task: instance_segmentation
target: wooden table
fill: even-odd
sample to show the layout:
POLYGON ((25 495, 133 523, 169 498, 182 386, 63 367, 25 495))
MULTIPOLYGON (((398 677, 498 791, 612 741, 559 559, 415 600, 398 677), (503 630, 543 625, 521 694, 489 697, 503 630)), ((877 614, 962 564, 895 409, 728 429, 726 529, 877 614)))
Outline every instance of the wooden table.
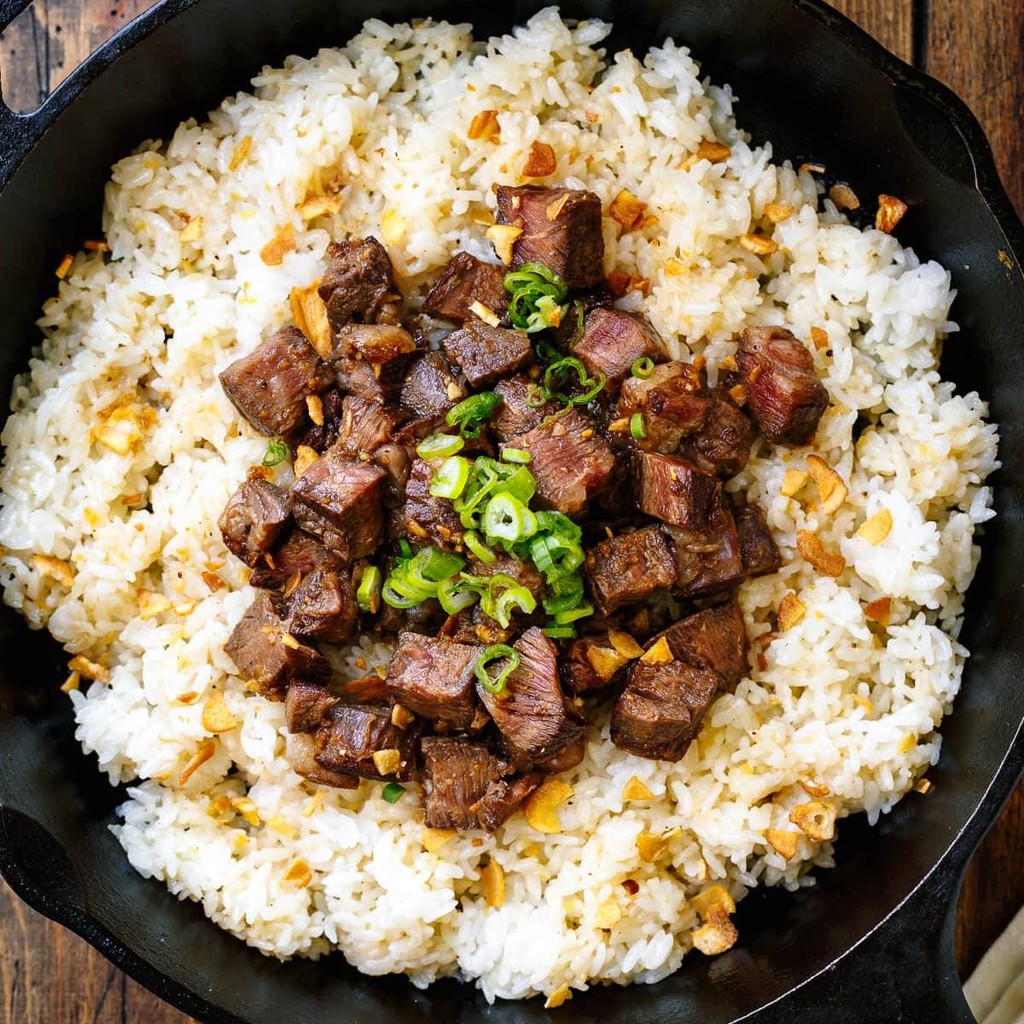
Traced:
MULTIPOLYGON (((894 53, 947 83, 969 103, 984 125, 993 146, 1003 179, 1019 212, 1024 209, 1024 0, 834 0, 834 5, 864 27, 894 53)), ((8 1024, 187 1024, 188 1019, 130 980, 78 937, 31 911, 0 884, 0 1022, 8 1024)), ((0 37, 4 94, 16 109, 31 109, 86 55, 126 21, 148 7, 153 0, 39 0, 0 37)), ((1024 900, 1024 782, 1017 789, 969 867, 958 909, 957 950, 962 974, 969 973, 1024 900)))

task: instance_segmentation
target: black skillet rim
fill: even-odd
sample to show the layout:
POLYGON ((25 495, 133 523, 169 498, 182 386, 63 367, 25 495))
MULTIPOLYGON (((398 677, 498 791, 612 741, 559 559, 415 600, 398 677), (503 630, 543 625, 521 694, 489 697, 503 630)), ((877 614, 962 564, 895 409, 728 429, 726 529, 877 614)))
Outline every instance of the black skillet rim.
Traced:
MULTIPOLYGON (((925 96, 951 123, 963 141, 974 170, 974 184, 1013 256, 1015 273, 1024 277, 1024 227, 1013 209, 999 177, 989 143, 979 123, 964 101, 946 86, 891 54, 867 33, 822 0, 784 0, 794 8, 821 23, 846 46, 882 73, 894 91, 905 89, 925 96)), ((34 885, 7 841, 5 822, 0 818, 0 872, 20 898, 37 911, 74 931, 121 969, 175 1007, 210 1024, 248 1024, 245 1020, 212 1004, 177 983, 118 940, 87 913, 34 885)), ((34 112, 14 115, 0 103, 0 188, 7 181, 44 132, 55 123, 64 109, 99 75, 142 38, 200 0, 157 0, 153 7, 137 17, 89 56, 34 112)), ((887 924, 914 898, 936 884, 956 898, 963 869, 1024 770, 1024 725, 1023 721, 978 805, 945 851, 909 894, 857 942, 836 959, 774 1001, 778 1003, 833 968, 887 924)), ((0 19, 5 25, 32 0, 0 0, 0 19)))

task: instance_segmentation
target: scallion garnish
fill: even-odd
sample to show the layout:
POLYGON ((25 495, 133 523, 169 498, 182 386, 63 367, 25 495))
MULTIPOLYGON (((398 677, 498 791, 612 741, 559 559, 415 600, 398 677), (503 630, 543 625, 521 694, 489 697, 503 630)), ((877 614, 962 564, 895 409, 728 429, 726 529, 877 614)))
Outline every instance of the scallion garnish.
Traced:
POLYGON ((508 492, 503 491, 491 498, 483 514, 481 526, 487 541, 503 541, 510 545, 533 536, 537 529, 537 517, 526 505, 508 492))
POLYGON ((464 490, 469 477, 471 464, 467 458, 456 455, 447 457, 434 472, 428 490, 431 496, 453 499, 458 498, 464 490))
POLYGON ((274 437, 268 444, 267 449, 263 457, 262 462, 263 466, 272 467, 277 466, 287 458, 288 452, 288 448, 284 441, 280 438, 274 437))
POLYGON ((463 540, 466 547, 478 560, 485 564, 493 563, 497 557, 493 551, 483 543, 478 533, 472 530, 466 530, 463 535, 463 540))
POLYGON ((366 612, 376 613, 379 609, 380 605, 383 574, 377 566, 371 565, 364 570, 357 591, 356 598, 359 609, 366 612))
POLYGON ((474 589, 462 589, 461 581, 453 577, 441 582, 438 586, 437 598, 443 610, 449 615, 454 615, 469 607, 479 599, 479 595, 474 589))
POLYGON ((525 450, 511 447, 504 447, 501 452, 501 459, 506 462, 525 465, 530 463, 532 459, 531 453, 525 450))
POLYGON ((557 327, 568 312, 568 287, 563 279, 548 268, 538 263, 525 263, 518 269, 505 275, 504 286, 511 296, 509 304, 509 317, 513 325, 529 333, 533 333, 553 327, 557 327))
POLYGON ((390 804, 395 804, 403 795, 406 791, 402 785, 393 782, 387 784, 382 788, 381 795, 384 800, 390 804))
POLYGON ((446 414, 446 423, 450 426, 457 426, 463 438, 472 440, 479 437, 483 423, 489 419, 502 400, 500 395, 493 392, 480 392, 460 402, 446 414))
POLYGON ((652 359, 647 356, 642 356, 635 359, 631 365, 631 373, 633 377, 640 379, 647 379, 653 374, 655 365, 652 359))
POLYGON ((408 609, 430 598, 438 597, 439 583, 457 574, 465 566, 465 561, 461 556, 431 547, 424 547, 412 557, 407 541, 404 547, 410 551, 410 555, 398 558, 392 571, 383 585, 381 594, 385 602, 395 608, 408 609))
POLYGON ((647 436, 647 431, 645 422, 642 413, 638 412, 630 416, 629 427, 631 436, 636 440, 644 440, 647 436))
POLYGON ((416 447, 417 455, 426 460, 431 460, 439 458, 446 458, 456 454, 464 447, 465 442, 460 435, 451 435, 439 433, 429 436, 416 447))
POLYGON ((550 638, 557 639, 574 639, 577 634, 575 628, 569 625, 561 625, 548 623, 543 630, 543 633, 550 638))
POLYGON ((518 667, 521 661, 521 655, 510 646, 502 644, 495 644, 484 649, 478 657, 475 666, 475 673, 483 688, 495 696, 500 696, 506 692, 508 678, 518 667), (487 671, 489 664, 503 660, 505 663, 494 677, 487 671))
POLYGON ((596 378, 591 376, 582 361, 574 357, 566 357, 549 366, 544 372, 542 390, 547 397, 557 399, 565 405, 585 404, 590 401, 604 388, 606 381, 604 374, 599 374, 596 378), (581 393, 569 394, 561 390, 568 382, 571 374, 575 374, 578 388, 582 389, 581 393))

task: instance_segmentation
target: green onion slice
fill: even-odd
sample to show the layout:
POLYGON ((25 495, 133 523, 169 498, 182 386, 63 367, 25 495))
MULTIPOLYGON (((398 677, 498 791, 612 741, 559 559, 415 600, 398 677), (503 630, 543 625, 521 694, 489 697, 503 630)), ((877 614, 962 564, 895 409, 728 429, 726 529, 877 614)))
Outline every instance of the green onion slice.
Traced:
POLYGON ((469 460, 461 456, 455 455, 446 458, 434 472, 428 490, 431 496, 454 499, 460 496, 464 490, 469 477, 471 464, 469 460))
POLYGON ((644 440, 647 436, 647 431, 645 422, 642 413, 638 412, 630 416, 629 427, 631 436, 636 440, 644 440))
POLYGON ((532 613, 536 607, 536 600, 532 593, 524 586, 517 585, 505 589, 494 603, 492 617, 504 628, 508 627, 512 611, 518 610, 528 614, 532 613))
POLYGON ((364 570, 358 587, 356 597, 358 606, 361 611, 375 613, 379 610, 383 577, 381 570, 377 566, 371 565, 364 570))
POLYGON ((642 356, 635 359, 631 365, 631 376, 641 379, 647 379, 653 374, 655 365, 652 359, 647 356, 642 356))
POLYGON ((542 390, 548 397, 557 399, 565 405, 576 405, 589 403, 606 385, 606 376, 602 373, 595 378, 591 376, 582 361, 575 357, 566 357, 549 366, 544 373, 542 390), (577 379, 577 386, 582 389, 581 393, 570 395, 561 390, 568 382, 573 373, 577 379))
POLYGON ((469 607, 479 599, 479 594, 471 589, 463 589, 460 581, 454 577, 442 581, 438 586, 437 597, 444 611, 449 615, 454 615, 469 607))
POLYGON ((572 610, 580 606, 584 595, 584 589, 582 577, 576 572, 571 575, 555 580, 549 584, 551 595, 545 598, 543 602, 544 610, 550 615, 554 616, 560 613, 572 610))
POLYGON ((404 597, 396 592, 393 588, 393 582, 391 577, 383 584, 381 596, 386 603, 390 606, 401 610, 412 608, 421 602, 414 599, 404 597))
POLYGON ((465 442, 460 435, 439 434, 430 435, 416 447, 417 454, 423 459, 428 460, 443 458, 457 454, 464 447, 465 442))
POLYGON ((574 608, 554 614, 554 622, 558 625, 566 625, 592 614, 594 610, 593 605, 589 602, 584 602, 574 608))
POLYGON ((506 692, 508 678, 518 667, 521 661, 520 653, 507 645, 501 644, 495 644, 484 649, 478 657, 475 666, 475 674, 483 688, 495 696, 500 696, 506 692), (488 671, 488 665, 502 660, 506 661, 496 675, 492 676, 488 671))
POLYGON ((395 804, 403 795, 406 792, 405 787, 397 783, 392 782, 387 784, 382 788, 381 795, 384 800, 390 804, 395 804))
POLYGON ((550 638, 557 639, 574 639, 577 634, 576 629, 569 625, 547 624, 543 630, 543 633, 550 638))
POLYGON ((262 462, 263 466, 272 467, 277 466, 287 458, 288 452, 288 447, 281 438, 274 437, 268 444, 266 452, 263 457, 262 462))
POLYGON ((463 438, 472 440, 479 437, 484 422, 490 418, 502 400, 500 395, 493 392, 482 392, 471 396, 454 406, 446 415, 446 423, 450 426, 457 426, 463 438))
POLYGON ((544 265, 537 263, 526 263, 516 270, 505 275, 504 286, 511 296, 509 303, 509 317, 513 325, 529 333, 533 333, 559 325, 568 311, 568 287, 563 279, 544 265))
POLYGON ((537 517, 526 505, 510 493, 503 491, 491 499, 484 512, 481 525, 485 536, 489 541, 501 540, 511 544, 529 537, 537 532, 537 517))
POLYGON ((463 535, 463 540, 466 546, 479 561, 485 564, 493 563, 496 560, 497 556, 492 550, 483 543, 478 532, 471 530, 467 530, 463 535))
POLYGON ((502 449, 501 456, 502 460, 509 463, 522 464, 529 464, 532 459, 531 453, 525 450, 511 447, 506 447, 502 449))

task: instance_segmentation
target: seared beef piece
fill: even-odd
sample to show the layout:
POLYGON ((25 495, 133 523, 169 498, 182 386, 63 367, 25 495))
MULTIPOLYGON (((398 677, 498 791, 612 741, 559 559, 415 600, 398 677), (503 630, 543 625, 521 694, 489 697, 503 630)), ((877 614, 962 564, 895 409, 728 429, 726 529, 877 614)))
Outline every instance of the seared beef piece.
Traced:
POLYGON ((288 736, 287 755, 292 768, 296 773, 317 784, 346 789, 357 789, 361 781, 358 776, 334 772, 318 764, 316 760, 317 742, 313 735, 302 734, 288 736))
POLYGON ((741 559, 746 576, 754 577, 777 571, 782 565, 781 555, 773 539, 760 508, 756 504, 739 506, 735 511, 735 523, 739 541, 741 559))
POLYGON ((288 731, 292 733, 312 733, 318 729, 325 714, 340 701, 339 697, 323 686, 302 680, 293 680, 288 687, 286 702, 286 719, 288 731))
POLYGON ((426 313, 461 323, 473 315, 470 308, 474 301, 480 302, 501 319, 507 312, 509 296, 503 285, 505 273, 504 268, 480 260, 466 252, 459 252, 453 258, 437 280, 424 301, 423 309, 426 313))
POLYGON ((412 463, 409 450, 403 444, 390 443, 380 446, 374 453, 374 460, 388 475, 388 498, 390 506, 397 507, 405 501, 406 491, 412 463))
POLYGON ((353 460, 336 445, 314 463, 292 484, 293 511, 297 524, 303 529, 319 537, 327 547, 349 562, 372 554, 383 538, 384 520, 383 502, 385 497, 387 473, 377 466, 353 460))
POLYGON ((526 186, 496 186, 498 223, 520 226, 524 231, 516 240, 513 247, 513 267, 530 262, 541 263, 562 277, 570 288, 587 288, 603 281, 604 242, 603 238, 601 202, 597 195, 590 191, 526 186))
POLYGON ((283 610, 280 598, 264 591, 258 594, 233 630, 224 647, 225 652, 233 661, 243 679, 250 682, 261 695, 276 700, 282 699, 289 679, 300 678, 309 681, 326 681, 330 676, 330 665, 319 652, 298 642, 288 633, 281 614, 283 610))
POLYGON ((366 453, 371 454, 382 445, 390 442, 398 426, 405 418, 401 411, 354 395, 349 395, 344 400, 336 447, 338 451, 354 458, 366 453))
POLYGON ((409 609, 397 609, 383 603, 377 622, 378 629, 384 634, 395 635, 405 631, 425 635, 434 635, 446 621, 448 617, 437 600, 430 598, 409 609))
POLYGON ((416 345, 411 335, 400 326, 380 324, 347 324, 338 330, 336 336, 336 356, 359 360, 377 366, 388 363, 414 352, 416 345))
POLYGON ((684 438, 679 448, 679 453, 703 471, 717 475, 720 479, 728 479, 742 471, 749 459, 752 446, 757 437, 756 426, 746 414, 736 406, 723 389, 719 388, 712 392, 708 401, 707 412, 703 425, 698 432, 684 438))
POLYGON ((439 351, 429 351, 413 363, 401 391, 401 403, 418 417, 428 419, 443 417, 453 406, 466 397, 466 393, 453 374, 447 361, 439 351))
POLYGON ((738 536, 731 512, 722 507, 716 520, 716 528, 710 533, 697 533, 676 527, 666 527, 667 534, 672 538, 677 571, 674 593, 684 597, 696 597, 720 593, 740 583, 747 576, 742 563, 738 536))
POLYGON ((679 659, 661 664, 648 664, 638 661, 631 668, 627 682, 614 707, 611 718, 611 739, 616 746, 643 757, 676 761, 682 758, 699 727, 703 714, 718 692, 720 678, 717 672, 695 668, 679 659))
POLYGON ((597 544, 588 551, 585 566, 596 608, 602 614, 607 615, 620 606, 641 600, 656 589, 670 586, 676 578, 675 560, 663 533, 658 526, 650 525, 633 532, 615 535, 597 544))
POLYGON ((633 362, 640 357, 663 358, 665 354, 664 345, 656 330, 644 316, 598 305, 586 315, 582 337, 574 344, 573 354, 581 360, 593 376, 603 373, 611 385, 617 384, 629 376, 633 362))
POLYGON ((426 786, 424 792, 425 823, 427 827, 463 830, 482 827, 476 810, 489 789, 513 770, 507 761, 494 755, 485 745, 454 737, 428 736, 421 740, 421 749, 426 786))
POLYGON ((414 777, 416 770, 416 750, 420 727, 414 722, 401 729, 391 723, 391 707, 338 704, 328 711, 317 734, 316 762, 330 771, 384 781, 398 780, 402 781, 414 777), (398 751, 398 763, 395 769, 379 770, 372 755, 383 751, 398 751))
POLYGON ((656 366, 650 377, 643 379, 630 376, 623 383, 616 412, 617 418, 627 420, 637 413, 642 415, 646 436, 642 439, 634 439, 636 446, 644 450, 668 454, 676 452, 683 438, 698 433, 704 424, 711 402, 700 394, 702 388, 698 373, 691 365, 678 362, 670 362, 656 366))
POLYGON ((589 500, 608 484, 616 465, 615 457, 589 417, 575 408, 569 408, 564 414, 545 422, 526 433, 510 439, 507 446, 528 451, 532 456, 529 468, 536 479, 538 505, 554 509, 568 515, 575 515, 584 511, 589 500))
POLYGON ((459 643, 480 645, 509 644, 530 624, 536 621, 536 614, 528 618, 518 613, 512 615, 508 627, 502 627, 496 620, 485 614, 478 603, 453 617, 451 638, 459 643))
POLYGON ((509 441, 518 435, 524 434, 538 427, 547 416, 559 410, 560 406, 555 401, 549 401, 538 407, 531 406, 528 399, 536 386, 527 377, 520 375, 497 382, 493 390, 502 397, 502 401, 490 420, 491 428, 500 441, 509 441))
POLYGON ((770 442, 798 445, 810 442, 830 399, 816 372, 811 352, 786 329, 775 327, 755 327, 744 329, 736 356, 746 389, 749 407, 763 434, 770 442))
POLYGON ((493 832, 511 816, 544 779, 541 773, 530 773, 525 775, 509 779, 503 778, 491 783, 476 806, 475 812, 479 822, 479 827, 488 832, 493 832))
POLYGON ((526 587, 534 597, 539 598, 546 585, 543 576, 531 561, 525 561, 510 554, 502 554, 499 546, 495 551, 495 557, 493 561, 486 563, 471 555, 466 571, 479 576, 489 576, 500 574, 510 577, 519 585, 526 587))
POLYGON ((229 500, 218 522, 226 545, 230 551, 251 567, 255 567, 276 542, 292 518, 289 495, 263 479, 255 478, 242 483, 229 500))
POLYGON ((621 658, 604 636, 585 636, 572 640, 559 663, 562 683, 565 690, 576 696, 584 696, 607 687, 622 667, 621 658))
POLYGON ((389 702, 389 695, 386 681, 376 674, 345 681, 339 687, 339 692, 344 703, 352 705, 372 705, 383 706, 389 702))
POLYGON ((412 465, 406 488, 406 501, 401 513, 402 532, 412 538, 413 542, 419 544, 428 542, 445 550, 452 551, 461 551, 463 532, 459 516, 454 510, 451 501, 429 495, 429 488, 434 470, 439 464, 436 460, 432 462, 417 458, 412 465))
POLYGON ((700 669, 710 670, 718 674, 721 680, 719 689, 732 691, 748 670, 747 651, 747 639, 743 617, 738 604, 734 598, 724 604, 709 608, 676 622, 663 633, 675 658, 700 669))
POLYGON ((532 349, 528 334, 522 331, 491 326, 473 317, 460 329, 447 336, 444 341, 445 352, 449 359, 459 365, 471 385, 478 389, 500 378, 510 375, 531 357, 532 349))
POLYGON ((659 453, 633 452, 634 493, 637 505, 641 511, 665 522, 701 534, 708 533, 715 527, 721 507, 721 483, 714 477, 697 469, 691 462, 659 453))
POLYGON ((506 689, 501 697, 494 696, 477 682, 478 694, 501 733, 506 747, 517 766, 544 761, 576 742, 583 735, 584 721, 581 712, 563 694, 559 683, 556 648, 538 627, 531 627, 513 646, 522 658, 519 665, 506 681, 506 689))
POLYGON ((346 643, 357 631, 359 614, 352 574, 348 569, 339 571, 315 570, 304 578, 289 599, 287 628, 294 636, 336 644, 346 643))
POLYGON ((441 637, 428 637, 409 632, 402 632, 388 669, 387 684, 390 695, 395 702, 428 719, 445 722, 454 729, 467 730, 473 721, 477 708, 474 667, 481 648, 451 642, 441 637))
POLYGON ((331 360, 335 371, 338 385, 344 390, 365 399, 385 403, 397 401, 411 361, 411 356, 402 356, 376 367, 364 361, 346 356, 339 356, 331 360))
POLYGON ((344 561, 324 546, 317 538, 300 529, 293 529, 279 546, 264 557, 264 564, 254 568, 249 580, 250 585, 261 588, 274 589, 282 587, 297 574, 304 576, 316 569, 334 570, 344 565, 344 561))
POLYGON ((329 244, 326 255, 327 265, 318 290, 320 297, 326 304, 329 321, 335 331, 353 319, 368 322, 372 321, 394 288, 392 265, 385 249, 374 237, 329 244))
MULTIPOLYGON (((569 742, 545 758, 539 760, 534 764, 537 770, 546 774, 555 774, 570 770, 578 765, 583 761, 586 751, 586 737, 582 731, 569 742)), ((570 702, 570 706, 574 707, 581 723, 585 723, 585 717, 577 704, 570 702)))
POLYGON ((337 439, 342 414, 344 394, 337 388, 330 388, 321 395, 324 423, 320 425, 310 422, 304 431, 295 439, 295 446, 304 445, 321 454, 334 444, 337 439))
POLYGON ((221 372, 219 379, 226 394, 241 414, 261 433, 271 436, 287 436, 306 421, 307 398, 325 389, 333 380, 331 371, 322 361, 303 334, 294 326, 283 328, 262 343, 251 353, 236 360, 221 372))

